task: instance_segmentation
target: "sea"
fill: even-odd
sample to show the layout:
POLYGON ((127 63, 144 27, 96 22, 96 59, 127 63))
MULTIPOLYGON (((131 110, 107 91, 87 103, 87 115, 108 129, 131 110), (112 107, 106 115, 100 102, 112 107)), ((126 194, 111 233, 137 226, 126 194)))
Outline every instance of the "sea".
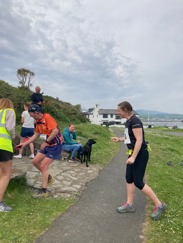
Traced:
POLYGON ((164 127, 175 128, 175 127, 183 129, 183 121, 179 121, 181 120, 177 121, 149 121, 147 122, 148 121, 144 122, 146 121, 143 122, 142 120, 144 127, 149 126, 155 126, 164 127))

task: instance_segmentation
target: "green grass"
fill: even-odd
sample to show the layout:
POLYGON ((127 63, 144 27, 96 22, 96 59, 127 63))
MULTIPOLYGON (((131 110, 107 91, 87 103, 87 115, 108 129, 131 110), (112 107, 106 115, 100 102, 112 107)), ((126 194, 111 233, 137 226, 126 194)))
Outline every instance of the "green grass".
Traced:
POLYGON ((9 242, 15 242, 28 243, 33 242, 33 239, 47 229, 53 221, 56 218, 62 213, 71 205, 74 203, 74 200, 64 200, 60 198, 58 199, 52 199, 52 198, 36 200, 31 197, 31 191, 26 185, 24 178, 11 180, 7 191, 5 196, 5 200, 7 204, 13 206, 13 211, 10 213, 1 213, 0 222, 0 243, 9 242))
MULTIPOLYGON (((146 177, 147 182, 152 188, 161 200, 168 204, 168 209, 159 221, 152 221, 149 216, 152 212, 152 203, 149 201, 147 209, 147 214, 146 223, 144 227, 145 243, 152 243, 156 242, 161 243, 181 243, 183 238, 183 207, 183 198, 182 194, 183 188, 183 166, 178 165, 179 161, 183 161, 183 155, 182 151, 183 145, 183 137, 180 137, 164 134, 165 129, 154 129, 146 130, 146 140, 148 140, 151 146, 150 158, 148 163, 146 177), (165 163, 172 161, 175 166, 169 166, 165 163)), ((37 200, 32 198, 30 189, 26 186, 24 178, 17 180, 11 180, 5 196, 5 202, 13 207, 12 213, 1 213, 0 224, 4 226, 0 228, 0 243, 6 243, 13 242, 30 243, 34 241, 39 235, 49 228, 53 221, 70 207, 75 201, 74 199, 68 200, 60 198, 55 199, 51 198, 37 200)), ((116 154, 119 148, 119 144, 111 143, 110 139, 111 133, 108 128, 89 124, 81 124, 76 126, 77 133, 83 145, 90 137, 96 139, 97 143, 92 148, 92 163, 100 163, 104 165, 108 163, 116 154)))
MULTIPOLYGON (((0 243, 29 243, 34 242, 34 240, 50 226, 54 220, 69 208, 76 201, 73 199, 67 200, 60 198, 55 199, 51 198, 41 199, 35 199, 31 197, 32 192, 30 190, 26 185, 25 179, 23 178, 18 180, 11 180, 5 195, 4 200, 7 204, 12 206, 14 210, 10 213, 0 213, 0 243)), ((119 147, 116 143, 111 143, 110 139, 111 133, 108 128, 94 125, 86 124, 76 125, 77 133, 83 145, 90 137, 96 139, 97 143, 93 146, 91 159, 93 163, 99 163, 104 165, 110 162, 117 152, 119 147)))
MULTIPOLYGON (((152 243, 157 242, 162 243, 166 242, 167 243, 181 243, 183 239, 183 206, 183 166, 179 166, 179 162, 183 161, 183 155, 182 151, 183 145, 183 137, 178 137, 176 136, 163 134, 163 133, 152 132, 150 133, 146 133, 146 138, 150 143, 152 150, 150 153, 150 157, 149 162, 147 168, 147 182, 152 188, 161 200, 167 204, 168 208, 165 214, 159 221, 152 221, 148 216, 146 226, 144 230, 145 233, 146 243, 152 243), (174 166, 168 166, 166 162, 171 161, 174 163, 174 166)), ((148 210, 148 215, 152 213, 152 204, 153 203, 149 202, 147 212, 148 210)))

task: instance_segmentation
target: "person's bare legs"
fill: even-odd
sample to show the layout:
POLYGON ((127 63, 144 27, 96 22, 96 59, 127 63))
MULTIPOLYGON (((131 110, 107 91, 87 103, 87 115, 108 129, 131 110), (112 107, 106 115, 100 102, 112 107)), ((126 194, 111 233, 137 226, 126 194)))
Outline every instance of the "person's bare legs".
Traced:
POLYGON ((34 166, 42 173, 42 188, 47 188, 48 182, 48 178, 49 174, 48 169, 49 165, 51 164, 53 160, 52 158, 48 158, 43 154, 38 152, 36 156, 33 160, 33 162, 32 160, 34 166))
POLYGON ((9 183, 11 177, 12 169, 12 160, 10 160, 6 162, 0 162, 0 203, 3 199, 3 197, 9 183))
POLYGON ((45 158, 45 154, 43 154, 38 152, 32 162, 35 167, 41 172, 41 168, 40 167, 41 163, 44 159, 45 158))
POLYGON ((127 203, 131 205, 133 204, 134 200, 135 187, 134 183, 129 184, 128 182, 126 186, 127 190, 127 203))
POLYGON ((34 144, 32 143, 30 143, 29 146, 30 147, 31 155, 34 154, 34 144))
POLYGON ((52 160, 54 159, 50 158, 45 157, 41 162, 40 167, 42 174, 42 188, 47 188, 48 182, 48 178, 49 174, 48 169, 49 165, 54 161, 52 160))
MULTIPOLYGON (((20 143, 23 143, 25 139, 24 137, 20 137, 20 143)), ((22 155, 23 151, 23 149, 21 148, 19 148, 19 154, 22 155)))
POLYGON ((153 201, 156 207, 157 207, 161 206, 161 202, 150 187, 146 184, 145 184, 142 190, 142 191, 147 197, 153 201))

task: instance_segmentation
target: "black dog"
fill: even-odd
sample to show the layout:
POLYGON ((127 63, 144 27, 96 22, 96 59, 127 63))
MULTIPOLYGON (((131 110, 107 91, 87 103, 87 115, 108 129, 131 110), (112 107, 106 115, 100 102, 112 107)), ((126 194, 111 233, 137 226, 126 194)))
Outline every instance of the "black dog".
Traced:
POLYGON ((86 166, 88 167, 88 165, 89 167, 88 162, 90 162, 91 153, 92 149, 92 145, 96 143, 97 142, 93 139, 89 139, 88 141, 83 147, 81 151, 81 163, 86 162, 86 166))

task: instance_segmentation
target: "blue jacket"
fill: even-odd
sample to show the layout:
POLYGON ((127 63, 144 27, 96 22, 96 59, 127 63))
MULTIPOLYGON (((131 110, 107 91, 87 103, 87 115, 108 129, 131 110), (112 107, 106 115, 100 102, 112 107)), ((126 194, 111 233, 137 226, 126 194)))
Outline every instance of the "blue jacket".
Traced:
POLYGON ((73 142, 73 138, 75 141, 77 137, 76 138, 76 133, 74 132, 69 131, 69 129, 68 128, 64 128, 64 132, 62 134, 64 141, 65 144, 70 145, 74 144, 78 144, 78 142, 74 141, 73 142))

